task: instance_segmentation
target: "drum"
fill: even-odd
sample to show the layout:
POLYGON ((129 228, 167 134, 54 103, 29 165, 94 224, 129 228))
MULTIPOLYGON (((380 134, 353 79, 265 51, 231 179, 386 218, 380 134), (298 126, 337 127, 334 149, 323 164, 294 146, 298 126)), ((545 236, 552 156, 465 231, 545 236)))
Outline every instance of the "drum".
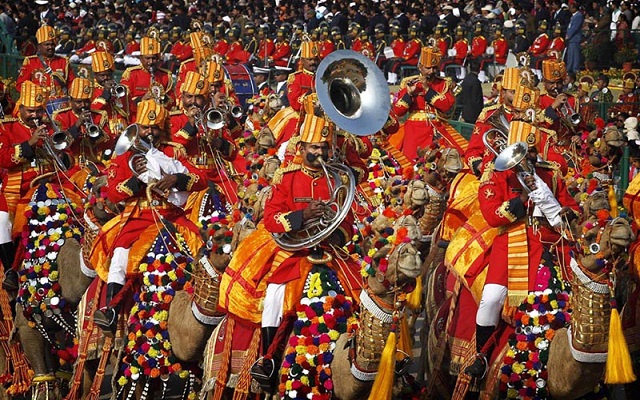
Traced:
POLYGON ((233 84, 236 94, 243 108, 246 108, 246 101, 254 96, 258 91, 257 86, 248 68, 242 64, 238 64, 236 65, 224 65, 225 74, 228 79, 230 79, 233 84))
POLYGON ((48 100, 46 104, 46 111, 48 115, 53 115, 54 112, 62 108, 68 107, 69 105, 69 101, 68 97, 63 97, 61 98, 48 100))

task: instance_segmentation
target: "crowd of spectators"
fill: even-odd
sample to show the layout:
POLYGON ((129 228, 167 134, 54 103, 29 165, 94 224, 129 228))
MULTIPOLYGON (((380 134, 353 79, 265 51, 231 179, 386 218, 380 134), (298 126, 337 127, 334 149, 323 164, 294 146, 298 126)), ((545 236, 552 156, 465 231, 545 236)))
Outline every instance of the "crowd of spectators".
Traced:
POLYGON ((420 22, 420 38, 426 41, 440 20, 445 20, 452 34, 457 26, 464 26, 469 37, 473 36, 473 25, 479 21, 487 24, 502 24, 511 46, 515 45, 510 31, 520 20, 525 26, 526 37, 530 44, 535 39, 540 21, 546 20, 550 31, 559 24, 565 34, 572 18, 571 6, 575 4, 575 8, 584 17, 580 27, 583 34, 581 46, 581 63, 585 58, 584 50, 591 43, 597 43, 597 54, 587 49, 588 58, 597 60, 601 67, 608 67, 617 50, 629 45, 635 50, 636 62, 640 37, 640 2, 613 0, 504 0, 473 0, 466 2, 446 2, 430 0, 287 0, 187 0, 183 2, 176 0, 20 0, 1 2, 0 22, 9 36, 15 38, 18 50, 24 51, 34 36, 38 26, 43 22, 54 26, 64 24, 70 28, 77 47, 81 47, 86 30, 103 24, 116 23, 122 36, 130 27, 135 27, 139 34, 152 25, 178 26, 183 30, 188 30, 193 20, 198 19, 206 26, 239 24, 242 29, 249 20, 256 25, 269 24, 274 32, 280 24, 302 22, 308 32, 316 28, 325 20, 333 27, 337 26, 346 35, 350 22, 356 22, 373 37, 375 26, 382 23, 387 31, 393 18, 399 22, 402 34, 406 34, 411 23, 420 22))

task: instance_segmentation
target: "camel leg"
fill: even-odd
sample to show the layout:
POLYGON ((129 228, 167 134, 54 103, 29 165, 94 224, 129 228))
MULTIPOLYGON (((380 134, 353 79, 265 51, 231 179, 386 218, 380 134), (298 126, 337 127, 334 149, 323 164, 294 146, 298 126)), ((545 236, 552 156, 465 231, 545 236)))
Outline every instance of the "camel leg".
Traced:
POLYGON ((333 355, 334 357, 331 366, 334 389, 334 398, 342 400, 355 399, 362 399, 367 398, 374 381, 368 382, 363 382, 355 378, 351 372, 351 364, 348 358, 349 347, 344 348, 347 344, 347 335, 342 334, 337 341, 333 355))
POLYGON ((592 392, 596 385, 603 376, 604 368, 604 363, 584 363, 576 361, 573 357, 571 353, 567 330, 563 328, 557 331, 551 343, 549 351, 549 358, 547 366, 548 370, 548 379, 547 383, 551 396, 555 399, 574 399, 585 395, 592 392))
POLYGON ((50 350, 43 336, 35 329, 28 326, 27 320, 24 316, 22 307, 17 304, 16 311, 15 324, 20 342, 27 358, 36 376, 53 374, 53 370, 46 360, 50 350))
POLYGON ((172 349, 176 357, 183 361, 198 361, 202 356, 205 346, 215 327, 203 324, 196 319, 191 310, 191 297, 184 291, 178 291, 172 301, 170 307, 167 327, 172 345, 172 349))
POLYGON ((59 283, 61 287, 61 295, 70 303, 76 305, 78 304, 92 280, 83 273, 80 266, 81 248, 80 244, 74 239, 67 239, 59 251, 57 261, 59 273, 59 283))

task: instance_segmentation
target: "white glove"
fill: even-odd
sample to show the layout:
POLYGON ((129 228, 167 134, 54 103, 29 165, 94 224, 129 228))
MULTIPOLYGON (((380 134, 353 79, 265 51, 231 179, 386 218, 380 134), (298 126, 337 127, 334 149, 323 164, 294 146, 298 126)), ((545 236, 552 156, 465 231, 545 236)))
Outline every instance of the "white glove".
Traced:
POLYGON ((552 227, 558 227, 562 221, 560 214, 562 207, 545 182, 538 176, 534 174, 536 189, 529 193, 529 197, 539 209, 545 217, 552 227))

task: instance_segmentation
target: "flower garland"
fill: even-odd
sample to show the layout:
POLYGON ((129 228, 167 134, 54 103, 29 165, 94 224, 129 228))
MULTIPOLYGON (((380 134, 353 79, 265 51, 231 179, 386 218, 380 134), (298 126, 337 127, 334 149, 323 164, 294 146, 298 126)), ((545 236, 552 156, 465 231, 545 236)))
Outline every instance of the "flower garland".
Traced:
POLYGON ((46 318, 50 318, 60 325, 66 332, 66 337, 63 342, 54 341, 49 338, 62 362, 72 363, 77 356, 77 340, 74 336, 74 331, 60 315, 71 310, 69 305, 62 295, 59 281, 57 258, 60 249, 67 239, 72 238, 80 242, 84 232, 80 225, 76 224, 74 216, 82 215, 82 210, 74 204, 70 204, 59 189, 47 184, 41 184, 35 191, 25 213, 28 225, 21 235, 22 244, 25 249, 19 275, 20 286, 16 300, 23 308, 23 312, 31 327, 37 327, 44 336, 49 337, 40 324, 46 318))
MULTIPOLYGON (((128 322, 129 326, 125 354, 121 368, 122 375, 118 378, 118 384, 123 387, 131 382, 133 391, 137 382, 143 377, 152 378, 161 378, 165 383, 171 374, 176 374, 183 379, 187 379, 190 374, 189 370, 184 369, 173 354, 167 328, 168 310, 176 292, 180 290, 192 290, 190 280, 193 257, 180 251, 168 231, 164 228, 158 235, 139 268, 142 275, 142 286, 139 293, 134 294, 134 304, 131 310, 128 322), (171 244, 171 248, 167 249, 166 243, 171 244)), ((188 248, 180 233, 174 232, 177 241, 181 243, 181 248, 188 248)), ((196 395, 192 390, 188 398, 195 399, 196 395)))
POLYGON ((500 390, 503 396, 510 399, 544 399, 548 397, 548 391, 546 383, 548 376, 547 365, 550 343, 558 329, 565 327, 569 323, 570 317, 568 310, 568 294, 561 279, 561 273, 558 265, 549 266, 540 264, 536 284, 536 291, 531 292, 519 307, 515 315, 515 333, 511 334, 508 341, 510 347, 505 356, 500 378, 500 390))
POLYGON ((353 314, 352 301, 346 297, 335 272, 323 266, 315 266, 309 274, 305 283, 303 298, 296 307, 297 319, 294 323, 293 334, 289 340, 281 370, 281 382, 279 388, 281 397, 289 399, 322 400, 331 398, 333 387, 330 365, 332 361, 335 343, 341 334, 353 332, 357 326, 357 320, 353 314))

